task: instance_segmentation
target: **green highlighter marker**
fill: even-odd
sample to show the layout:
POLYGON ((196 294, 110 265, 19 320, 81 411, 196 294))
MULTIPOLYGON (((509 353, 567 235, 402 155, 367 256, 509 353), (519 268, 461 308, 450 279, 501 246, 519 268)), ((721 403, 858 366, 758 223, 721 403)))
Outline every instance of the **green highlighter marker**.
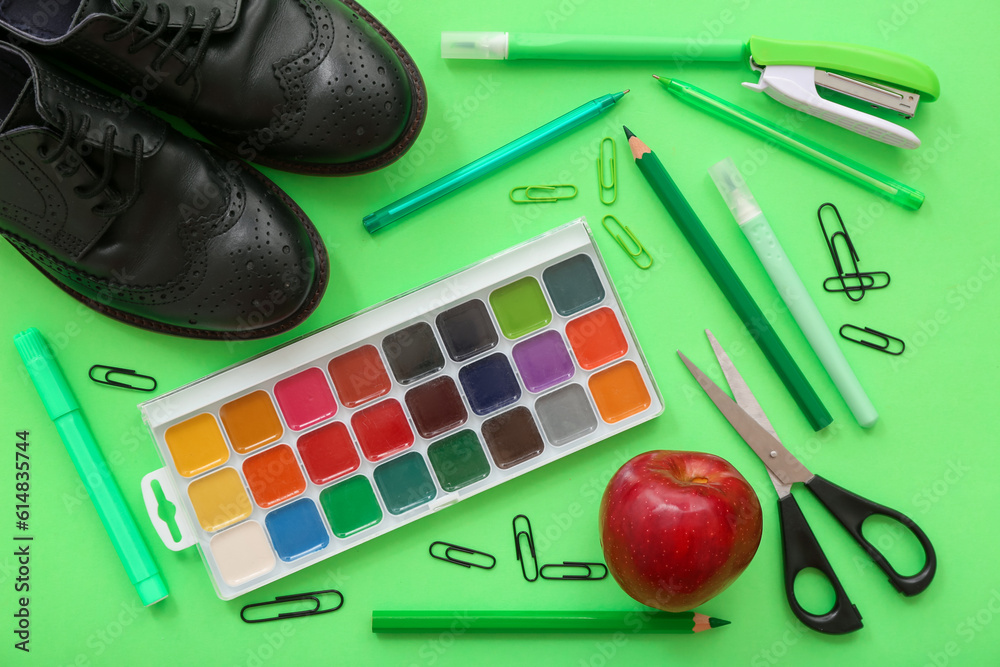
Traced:
POLYGON ((792 265, 732 159, 727 158, 708 169, 712 178, 740 227, 751 244, 783 300, 860 425, 867 428, 874 426, 879 416, 855 375, 795 269, 792 265))
POLYGON ((53 421, 90 496, 132 583, 136 588, 145 607, 155 603, 169 595, 166 586, 98 447, 76 400, 46 341, 37 329, 31 328, 15 336, 14 342, 49 416, 53 421))

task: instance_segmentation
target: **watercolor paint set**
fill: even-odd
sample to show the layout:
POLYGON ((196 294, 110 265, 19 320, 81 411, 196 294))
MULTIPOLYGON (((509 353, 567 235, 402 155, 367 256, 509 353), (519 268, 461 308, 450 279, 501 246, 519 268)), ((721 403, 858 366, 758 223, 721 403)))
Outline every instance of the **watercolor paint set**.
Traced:
POLYGON ((140 405, 165 466, 147 475, 141 483, 148 513, 162 541, 174 551, 197 545, 220 598, 231 599, 654 417, 663 410, 662 401, 585 222, 582 218, 447 277, 140 405), (173 527, 158 514, 165 498, 176 506, 173 527))

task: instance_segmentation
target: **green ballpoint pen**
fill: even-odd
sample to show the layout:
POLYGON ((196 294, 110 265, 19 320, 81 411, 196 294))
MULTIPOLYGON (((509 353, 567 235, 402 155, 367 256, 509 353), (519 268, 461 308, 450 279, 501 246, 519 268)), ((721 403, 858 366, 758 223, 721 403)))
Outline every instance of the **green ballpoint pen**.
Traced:
POLYGON ((412 212, 502 167, 592 119, 609 109, 629 91, 605 95, 589 102, 484 156, 365 217, 362 222, 369 233, 373 233, 389 225, 412 212))
POLYGON ((147 606, 165 598, 168 593, 164 582, 114 479, 111 474, 76 400, 46 341, 37 329, 31 328, 15 336, 15 346, 24 363, 48 414, 54 423, 63 441, 120 559, 143 604, 147 606))
POLYGON ((800 156, 873 192, 906 209, 917 210, 925 200, 923 193, 791 131, 783 128, 766 119, 718 97, 694 85, 675 79, 653 75, 671 93, 683 102, 733 125, 800 156))

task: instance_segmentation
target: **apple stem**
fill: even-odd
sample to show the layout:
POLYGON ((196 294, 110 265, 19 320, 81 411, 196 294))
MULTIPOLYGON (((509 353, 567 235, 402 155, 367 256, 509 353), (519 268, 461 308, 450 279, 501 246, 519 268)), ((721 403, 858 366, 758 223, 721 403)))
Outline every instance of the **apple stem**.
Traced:
POLYGON ((704 477, 696 477, 692 479, 692 482, 704 484, 704 483, 708 483, 708 479, 704 477))

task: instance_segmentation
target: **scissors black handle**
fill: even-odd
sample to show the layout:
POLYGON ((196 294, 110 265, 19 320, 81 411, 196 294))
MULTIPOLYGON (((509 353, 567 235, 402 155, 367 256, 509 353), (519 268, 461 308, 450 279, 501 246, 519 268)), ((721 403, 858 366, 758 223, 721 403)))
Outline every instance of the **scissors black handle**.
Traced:
POLYGON ((861 615, 848 597, 804 517, 794 497, 790 494, 779 500, 779 504, 784 560, 784 571, 786 595, 794 615, 810 628, 828 634, 843 634, 855 631, 862 627, 861 615), (797 574, 808 568, 815 568, 825 576, 835 591, 835 604, 831 610, 823 614, 813 614, 802 607, 795 598, 794 585, 797 574))
POLYGON ((859 496, 817 475, 805 484, 812 492, 865 550, 871 558, 888 577, 891 584, 901 593, 907 596, 913 596, 925 590, 931 582, 936 572, 936 555, 932 544, 924 532, 908 517, 897 511, 859 496), (915 574, 910 576, 900 575, 877 548, 862 535, 862 525, 866 519, 875 515, 884 516, 901 524, 910 530, 918 540, 925 554, 925 562, 923 568, 915 574))

